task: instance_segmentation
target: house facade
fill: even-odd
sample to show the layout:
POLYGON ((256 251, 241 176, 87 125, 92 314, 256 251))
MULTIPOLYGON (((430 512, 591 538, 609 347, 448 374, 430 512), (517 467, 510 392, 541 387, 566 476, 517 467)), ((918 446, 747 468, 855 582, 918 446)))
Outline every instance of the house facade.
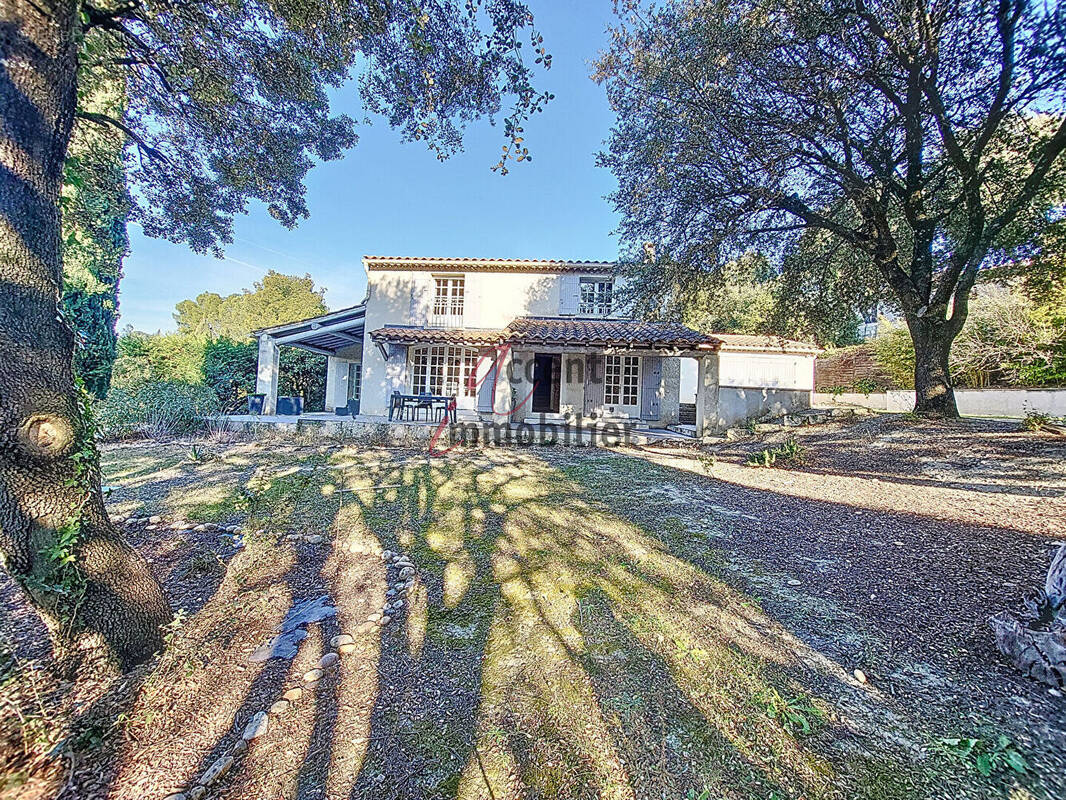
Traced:
POLYGON ((620 286, 613 263, 576 261, 367 257, 363 261, 369 281, 365 303, 313 319, 259 331, 258 392, 265 395, 264 414, 276 410, 278 347, 292 345, 328 355, 326 411, 352 404, 362 418, 386 418, 393 393, 455 396, 460 417, 498 423, 539 422, 597 424, 608 422, 662 428, 678 423, 683 402, 696 406, 696 433, 708 433, 736 423, 738 413, 746 417, 809 406, 817 347, 773 338, 702 334, 677 323, 637 321, 628 317, 618 301, 620 286), (682 396, 683 362, 696 380, 691 399, 682 396))

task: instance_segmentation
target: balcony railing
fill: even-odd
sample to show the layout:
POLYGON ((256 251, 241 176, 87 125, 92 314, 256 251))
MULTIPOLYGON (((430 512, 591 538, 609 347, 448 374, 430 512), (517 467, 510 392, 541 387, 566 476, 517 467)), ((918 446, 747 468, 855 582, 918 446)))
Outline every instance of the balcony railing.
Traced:
POLYGON ((453 314, 444 314, 430 313, 428 320, 428 327, 441 328, 463 328, 463 313, 453 314))

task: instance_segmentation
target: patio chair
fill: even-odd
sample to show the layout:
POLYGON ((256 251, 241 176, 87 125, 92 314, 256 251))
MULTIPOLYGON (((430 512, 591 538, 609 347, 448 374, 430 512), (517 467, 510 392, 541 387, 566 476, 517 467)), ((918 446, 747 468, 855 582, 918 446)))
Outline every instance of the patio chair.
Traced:
POLYGON ((413 421, 417 421, 419 410, 425 409, 425 418, 427 422, 430 421, 430 417, 433 407, 433 397, 428 393, 420 393, 412 406, 413 421))
POLYGON ((390 400, 388 417, 389 421, 393 421, 395 413, 399 410, 400 416, 402 420, 403 406, 403 402, 401 393, 395 390, 391 395, 390 400))

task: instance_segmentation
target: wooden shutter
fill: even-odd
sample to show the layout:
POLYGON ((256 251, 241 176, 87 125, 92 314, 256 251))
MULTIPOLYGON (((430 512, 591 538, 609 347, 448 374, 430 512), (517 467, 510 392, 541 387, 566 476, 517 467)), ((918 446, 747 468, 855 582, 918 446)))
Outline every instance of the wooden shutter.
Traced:
POLYGON ((642 390, 641 419, 650 420, 658 420, 661 415, 661 399, 659 393, 662 377, 662 358, 657 356, 643 357, 642 372, 642 390))
POLYGON ((560 277, 559 285, 560 289, 560 296, 559 313, 562 315, 578 315, 580 296, 580 275, 573 273, 563 273, 560 277))
POLYGON ((589 416, 604 404, 604 361, 602 355, 590 354, 586 356, 586 369, 584 403, 584 415, 589 416))

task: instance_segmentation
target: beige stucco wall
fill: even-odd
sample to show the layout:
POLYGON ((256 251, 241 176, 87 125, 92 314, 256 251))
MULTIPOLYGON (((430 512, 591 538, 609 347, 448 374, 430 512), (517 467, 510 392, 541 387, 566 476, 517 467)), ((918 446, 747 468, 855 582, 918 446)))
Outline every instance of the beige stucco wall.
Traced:
POLYGON ((813 391, 815 355, 799 355, 780 353, 767 353, 722 351, 720 355, 719 377, 720 385, 733 387, 795 389, 813 391))
MULTIPOLYGON (((370 339, 370 332, 389 325, 423 326, 428 323, 433 301, 435 278, 440 275, 464 275, 464 327, 501 329, 519 316, 554 316, 559 314, 562 283, 561 274, 543 273, 510 273, 433 271, 369 270, 363 354, 362 414, 387 414, 388 398, 393 389, 406 389, 407 369, 397 362, 387 364, 379 349, 370 339)), ((575 408, 581 408, 579 398, 575 408)))

